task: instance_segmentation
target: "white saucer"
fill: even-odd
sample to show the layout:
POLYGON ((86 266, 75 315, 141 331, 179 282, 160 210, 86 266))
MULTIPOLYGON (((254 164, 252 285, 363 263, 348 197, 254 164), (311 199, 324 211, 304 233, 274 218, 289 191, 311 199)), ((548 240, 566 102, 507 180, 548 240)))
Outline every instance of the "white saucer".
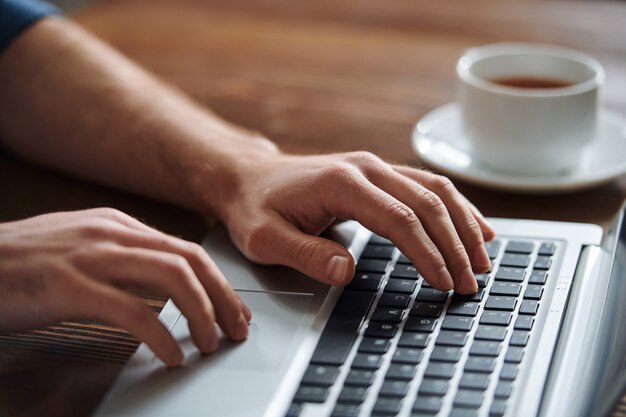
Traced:
POLYGON ((626 118, 604 109, 599 112, 597 137, 588 145, 577 168, 567 174, 551 176, 519 176, 501 173, 484 166, 471 155, 469 143, 462 131, 460 109, 455 102, 438 108, 425 115, 415 126, 412 136, 412 148, 424 162, 449 176, 458 178, 485 187, 509 191, 526 192, 568 192, 592 187, 611 180, 626 172, 626 118))

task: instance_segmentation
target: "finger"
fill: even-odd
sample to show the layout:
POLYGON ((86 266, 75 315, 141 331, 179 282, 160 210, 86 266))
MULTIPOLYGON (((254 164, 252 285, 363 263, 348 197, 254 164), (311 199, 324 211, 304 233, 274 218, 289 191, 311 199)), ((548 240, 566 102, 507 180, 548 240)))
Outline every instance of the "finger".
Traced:
POLYGON ((466 201, 475 218, 479 225, 485 241, 489 241, 493 239, 496 235, 495 231, 487 221, 485 218, 475 205, 470 202, 466 197, 462 196, 466 201))
POLYGON ((215 312, 208 296, 186 260, 178 255, 149 249, 124 247, 111 244, 106 244, 95 248, 91 257, 83 259, 80 266, 82 272, 106 282, 118 285, 130 285, 157 290, 170 296, 187 319, 192 339, 194 343, 202 352, 207 353, 215 351, 218 346, 218 338, 215 327, 215 312))
POLYGON ((267 264, 278 264, 291 267, 316 280, 331 285, 346 285, 354 274, 354 260, 348 251, 338 243, 319 237, 305 234, 277 214, 277 215, 265 222, 263 226, 258 226, 245 246, 244 251, 251 259, 257 262, 267 264))
MULTIPOLYGON (((446 206, 438 196, 411 179, 398 173, 386 165, 366 168, 365 172, 372 183, 404 203, 414 211, 420 219, 424 219, 423 224, 426 231, 443 256, 453 278, 455 291, 462 293, 473 293, 478 289, 466 249, 451 218, 446 206)), ((482 236, 476 245, 480 244, 482 249, 482 236)), ((477 232, 479 227, 473 222, 477 232)))
POLYGON ((178 344, 162 323, 158 319, 141 301, 118 289, 85 279, 84 286, 79 297, 80 302, 77 304, 78 314, 83 317, 89 317, 106 322, 129 331, 134 337, 147 344, 154 353, 158 357, 169 367, 175 367, 182 363, 184 356, 178 344))
POLYGON ((446 291, 452 289, 454 284, 443 257, 424 228, 421 221, 413 210, 405 204, 372 184, 357 168, 350 169, 342 168, 343 172, 339 172, 329 178, 314 185, 325 210, 335 217, 355 220, 374 232, 393 241, 399 249, 411 259, 422 276, 437 289, 446 291))
POLYGON ((248 323, 251 319, 250 309, 242 302, 211 258, 201 246, 166 234, 154 234, 151 230, 147 231, 124 229, 117 228, 111 237, 119 244, 130 247, 139 247, 171 253, 184 257, 193 270, 214 306, 217 321, 226 336, 233 340, 244 340, 248 334, 248 323))
POLYGON ((447 208, 454 223, 454 225, 471 259, 474 270, 482 272, 488 269, 490 265, 490 261, 484 245, 484 240, 482 230, 476 217, 467 203, 468 202, 456 189, 452 183, 447 178, 426 172, 404 167, 394 167, 396 171, 417 182, 437 194, 444 203, 447 208))

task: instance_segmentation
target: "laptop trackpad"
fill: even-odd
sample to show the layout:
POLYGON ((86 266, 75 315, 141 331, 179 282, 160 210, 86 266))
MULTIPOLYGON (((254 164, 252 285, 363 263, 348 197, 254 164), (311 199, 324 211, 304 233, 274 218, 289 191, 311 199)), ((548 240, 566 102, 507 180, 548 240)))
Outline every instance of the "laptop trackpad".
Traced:
POLYGON ((222 337, 220 349, 211 355, 202 356, 191 341, 185 318, 181 315, 171 331, 181 344, 187 358, 183 367, 171 370, 166 369, 150 354, 131 362, 125 371, 128 375, 123 386, 117 385, 114 394, 116 401, 105 404, 103 415, 190 416, 259 416, 269 404, 292 361, 305 335, 310 329, 319 305, 312 294, 276 293, 248 291, 237 291, 253 312, 249 336, 245 342, 233 343, 222 337), (151 366, 146 366, 149 360, 151 366))

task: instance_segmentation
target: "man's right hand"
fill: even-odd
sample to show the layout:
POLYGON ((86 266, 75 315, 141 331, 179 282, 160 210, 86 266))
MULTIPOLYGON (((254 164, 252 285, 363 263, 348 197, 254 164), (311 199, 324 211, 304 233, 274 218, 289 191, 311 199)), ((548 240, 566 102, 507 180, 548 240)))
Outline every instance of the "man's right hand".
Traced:
POLYGON ((208 353, 217 349, 218 341, 215 324, 232 340, 241 340, 247 337, 251 313, 227 282, 207 253, 198 245, 165 234, 151 228, 125 214, 113 209, 94 209, 82 211, 48 214, 20 221, 0 224, 0 331, 16 331, 40 327, 67 320, 83 318, 101 320, 125 329, 145 343, 169 366, 176 366, 183 361, 182 351, 169 332, 151 311, 138 299, 121 289, 126 286, 139 287, 156 290, 170 296, 188 320, 192 339, 201 352, 208 353))

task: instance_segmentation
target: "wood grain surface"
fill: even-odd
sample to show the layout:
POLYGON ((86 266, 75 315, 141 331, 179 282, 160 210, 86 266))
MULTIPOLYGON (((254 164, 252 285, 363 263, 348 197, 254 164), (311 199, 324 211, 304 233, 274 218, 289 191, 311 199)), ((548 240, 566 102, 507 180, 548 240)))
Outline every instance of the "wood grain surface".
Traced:
MULTIPOLYGON (((417 120, 429 110, 455 100, 455 61, 466 47, 501 41, 532 41, 570 46, 594 55, 604 66, 608 77, 601 101, 605 107, 626 115, 626 3, 598 2, 522 1, 497 0, 493 1, 359 0, 250 1, 246 0, 108 0, 95 3, 72 17, 95 34, 227 119, 269 136, 285 150, 300 153, 370 150, 391 161, 413 165, 420 165, 409 144, 410 131, 417 120)), ((68 323, 18 334, 0 335, 0 414, 8 416, 85 416, 91 413, 138 343, 126 333, 100 323, 68 323)), ((26 165, 8 155, 0 154, 0 222, 47 212, 111 205, 166 231, 198 242, 207 229, 199 217, 182 210, 134 197, 26 165)), ((626 197, 626 177, 585 192, 536 196, 490 191, 457 181, 457 186, 488 216, 548 219, 595 223, 606 226, 626 197)), ((157 312, 163 304, 163 297, 140 293, 157 312)))

